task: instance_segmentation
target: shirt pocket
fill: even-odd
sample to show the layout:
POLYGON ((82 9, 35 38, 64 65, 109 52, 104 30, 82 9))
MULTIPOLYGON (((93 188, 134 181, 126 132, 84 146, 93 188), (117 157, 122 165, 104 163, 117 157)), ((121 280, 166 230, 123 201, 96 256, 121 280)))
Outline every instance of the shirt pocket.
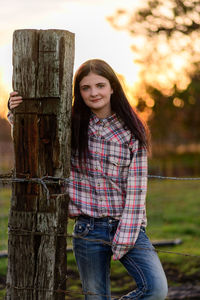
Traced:
POLYGON ((106 175, 110 177, 111 177, 112 180, 122 181, 127 179, 128 175, 129 168, 131 161, 130 149, 125 145, 124 146, 120 145, 116 145, 112 154, 111 152, 110 155, 107 156, 107 160, 105 166, 106 175))

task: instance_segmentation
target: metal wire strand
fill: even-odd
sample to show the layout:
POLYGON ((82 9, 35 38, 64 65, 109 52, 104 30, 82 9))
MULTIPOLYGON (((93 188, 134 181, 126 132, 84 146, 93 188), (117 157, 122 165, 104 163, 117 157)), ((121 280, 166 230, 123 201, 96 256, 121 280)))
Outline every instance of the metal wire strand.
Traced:
MULTIPOLYGON (((88 239, 87 237, 83 237, 79 235, 69 234, 51 233, 46 233, 34 231, 25 230, 17 228, 10 228, 9 226, 8 234, 18 236, 34 235, 45 236, 65 237, 66 238, 79 238, 90 242, 94 242, 101 243, 107 245, 112 246, 112 242, 109 242, 102 239, 88 239)), ((129 249, 133 249, 133 248, 141 250, 153 251, 157 252, 170 254, 179 255, 183 256, 200 258, 200 255, 198 255, 187 253, 176 252, 167 250, 163 250, 156 248, 148 248, 138 247, 134 245, 129 249)), ((129 246, 125 244, 118 244, 118 245, 126 247, 127 246, 129 246)))
POLYGON ((77 291, 66 290, 68 289, 64 290, 59 288, 55 290, 52 289, 32 287, 23 287, 15 286, 8 284, 6 286, 7 288, 11 288, 22 291, 27 290, 32 290, 42 292, 56 293, 60 294, 61 293, 67 295, 87 295, 100 296, 105 297, 110 300, 111 299, 116 299, 116 296, 112 296, 103 294, 98 294, 90 291, 84 292, 83 290, 79 289, 75 290, 77 291))
MULTIPOLYGON (((15 177, 11 174, 0 174, 0 184, 5 185, 3 184, 18 183, 36 183, 41 185, 45 191, 48 201, 50 198, 50 193, 47 184, 53 184, 58 183, 59 185, 64 184, 70 184, 70 178, 62 178, 50 176, 45 176, 41 178, 19 178, 15 177)), ((90 242, 97 242, 112 246, 112 242, 110 242, 100 239, 90 239, 77 235, 63 234, 52 232, 54 233, 48 233, 32 231, 24 230, 20 228, 13 228, 9 227, 8 234, 19 236, 28 235, 54 236, 58 237, 73 238, 78 238, 86 240, 90 242)), ((59 293, 63 293, 66 295, 96 295, 103 296, 109 299, 116 299, 116 295, 115 297, 108 295, 95 294, 90 291, 85 292, 77 289, 76 291, 64 290, 60 288, 64 282, 67 278, 67 273, 65 278, 59 285, 58 289, 54 290, 50 289, 31 287, 26 287, 10 286, 9 284, 6 286, 18 290, 35 290, 43 292, 59 293)), ((157 252, 170 254, 179 255, 187 257, 200 258, 200 255, 196 255, 189 253, 183 253, 166 250, 162 250, 157 248, 145 248, 134 246, 130 248, 136 248, 142 250, 153 251, 157 252)), ((169 180, 195 180, 199 182, 200 178, 186 177, 188 178, 174 177, 170 177, 154 175, 148 175, 148 178, 164 179, 169 180)), ((126 246, 125 244, 120 246, 126 246)))

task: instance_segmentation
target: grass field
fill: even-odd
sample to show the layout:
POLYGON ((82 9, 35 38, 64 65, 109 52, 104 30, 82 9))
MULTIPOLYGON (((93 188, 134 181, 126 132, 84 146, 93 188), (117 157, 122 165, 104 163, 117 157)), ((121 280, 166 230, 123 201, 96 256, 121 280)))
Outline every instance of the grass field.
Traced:
MULTIPOLYGON (((199 256, 195 257, 164 253, 158 253, 168 276, 169 284, 174 285, 179 284, 182 279, 186 280, 189 279, 199 281, 200 275, 199 267, 200 263, 200 220, 199 216, 200 188, 200 181, 185 181, 157 180, 151 179, 149 182, 147 200, 147 204, 148 224, 147 233, 151 240, 168 240, 179 238, 182 240, 182 244, 176 246, 160 247, 160 250, 165 250, 199 256)), ((7 250, 7 227, 11 190, 5 188, 0 190, 0 250, 7 250)), ((126 272, 119 262, 112 262, 112 291, 117 294, 121 294, 126 291, 132 288, 132 284, 126 272)), ((80 288, 80 282, 78 278, 77 271, 73 255, 71 252, 68 256, 68 269, 69 275, 68 286, 73 292, 80 288)), ((0 259, 0 278, 5 278, 6 274, 7 259, 0 259)), ((2 299, 5 292, 2 282, 0 285, 0 299, 2 299)), ((82 297, 76 298, 75 293, 73 299, 83 299, 82 297)), ((69 223, 69 228, 72 228, 73 224, 69 223)), ((67 296, 66 299, 72 299, 72 297, 67 296)))

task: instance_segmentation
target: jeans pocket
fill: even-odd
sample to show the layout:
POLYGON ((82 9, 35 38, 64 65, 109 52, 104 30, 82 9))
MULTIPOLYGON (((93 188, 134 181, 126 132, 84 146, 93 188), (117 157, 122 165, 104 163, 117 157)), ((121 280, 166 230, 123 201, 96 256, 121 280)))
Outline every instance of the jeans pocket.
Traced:
POLYGON ((135 245, 138 247, 141 247, 147 250, 153 250, 154 248, 148 237, 146 233, 146 229, 143 227, 140 228, 140 234, 139 232, 138 238, 135 245))
POLYGON ((144 233, 146 233, 146 228, 142 226, 140 227, 140 231, 142 231, 144 233))
POLYGON ((74 226, 74 229, 73 234, 76 236, 85 237, 88 233, 90 228, 90 224, 85 223, 83 222, 77 221, 74 226))

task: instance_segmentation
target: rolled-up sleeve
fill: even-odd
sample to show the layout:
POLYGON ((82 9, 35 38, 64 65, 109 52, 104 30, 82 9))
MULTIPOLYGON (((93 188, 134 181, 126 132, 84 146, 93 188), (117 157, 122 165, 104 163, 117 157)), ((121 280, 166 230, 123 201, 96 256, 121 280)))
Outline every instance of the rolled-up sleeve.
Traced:
POLYGON ((10 111, 8 111, 7 116, 7 118, 10 124, 13 125, 13 113, 10 111))
POLYGON ((143 221, 146 217, 146 205, 147 177, 148 170, 147 161, 147 151, 144 147, 140 147, 138 141, 135 141, 131 148, 132 154, 132 159, 129 168, 127 183, 127 189, 124 209, 118 225, 117 230, 114 236, 112 247, 113 255, 113 259, 116 260, 120 259, 123 256, 133 247, 136 241, 143 221))

